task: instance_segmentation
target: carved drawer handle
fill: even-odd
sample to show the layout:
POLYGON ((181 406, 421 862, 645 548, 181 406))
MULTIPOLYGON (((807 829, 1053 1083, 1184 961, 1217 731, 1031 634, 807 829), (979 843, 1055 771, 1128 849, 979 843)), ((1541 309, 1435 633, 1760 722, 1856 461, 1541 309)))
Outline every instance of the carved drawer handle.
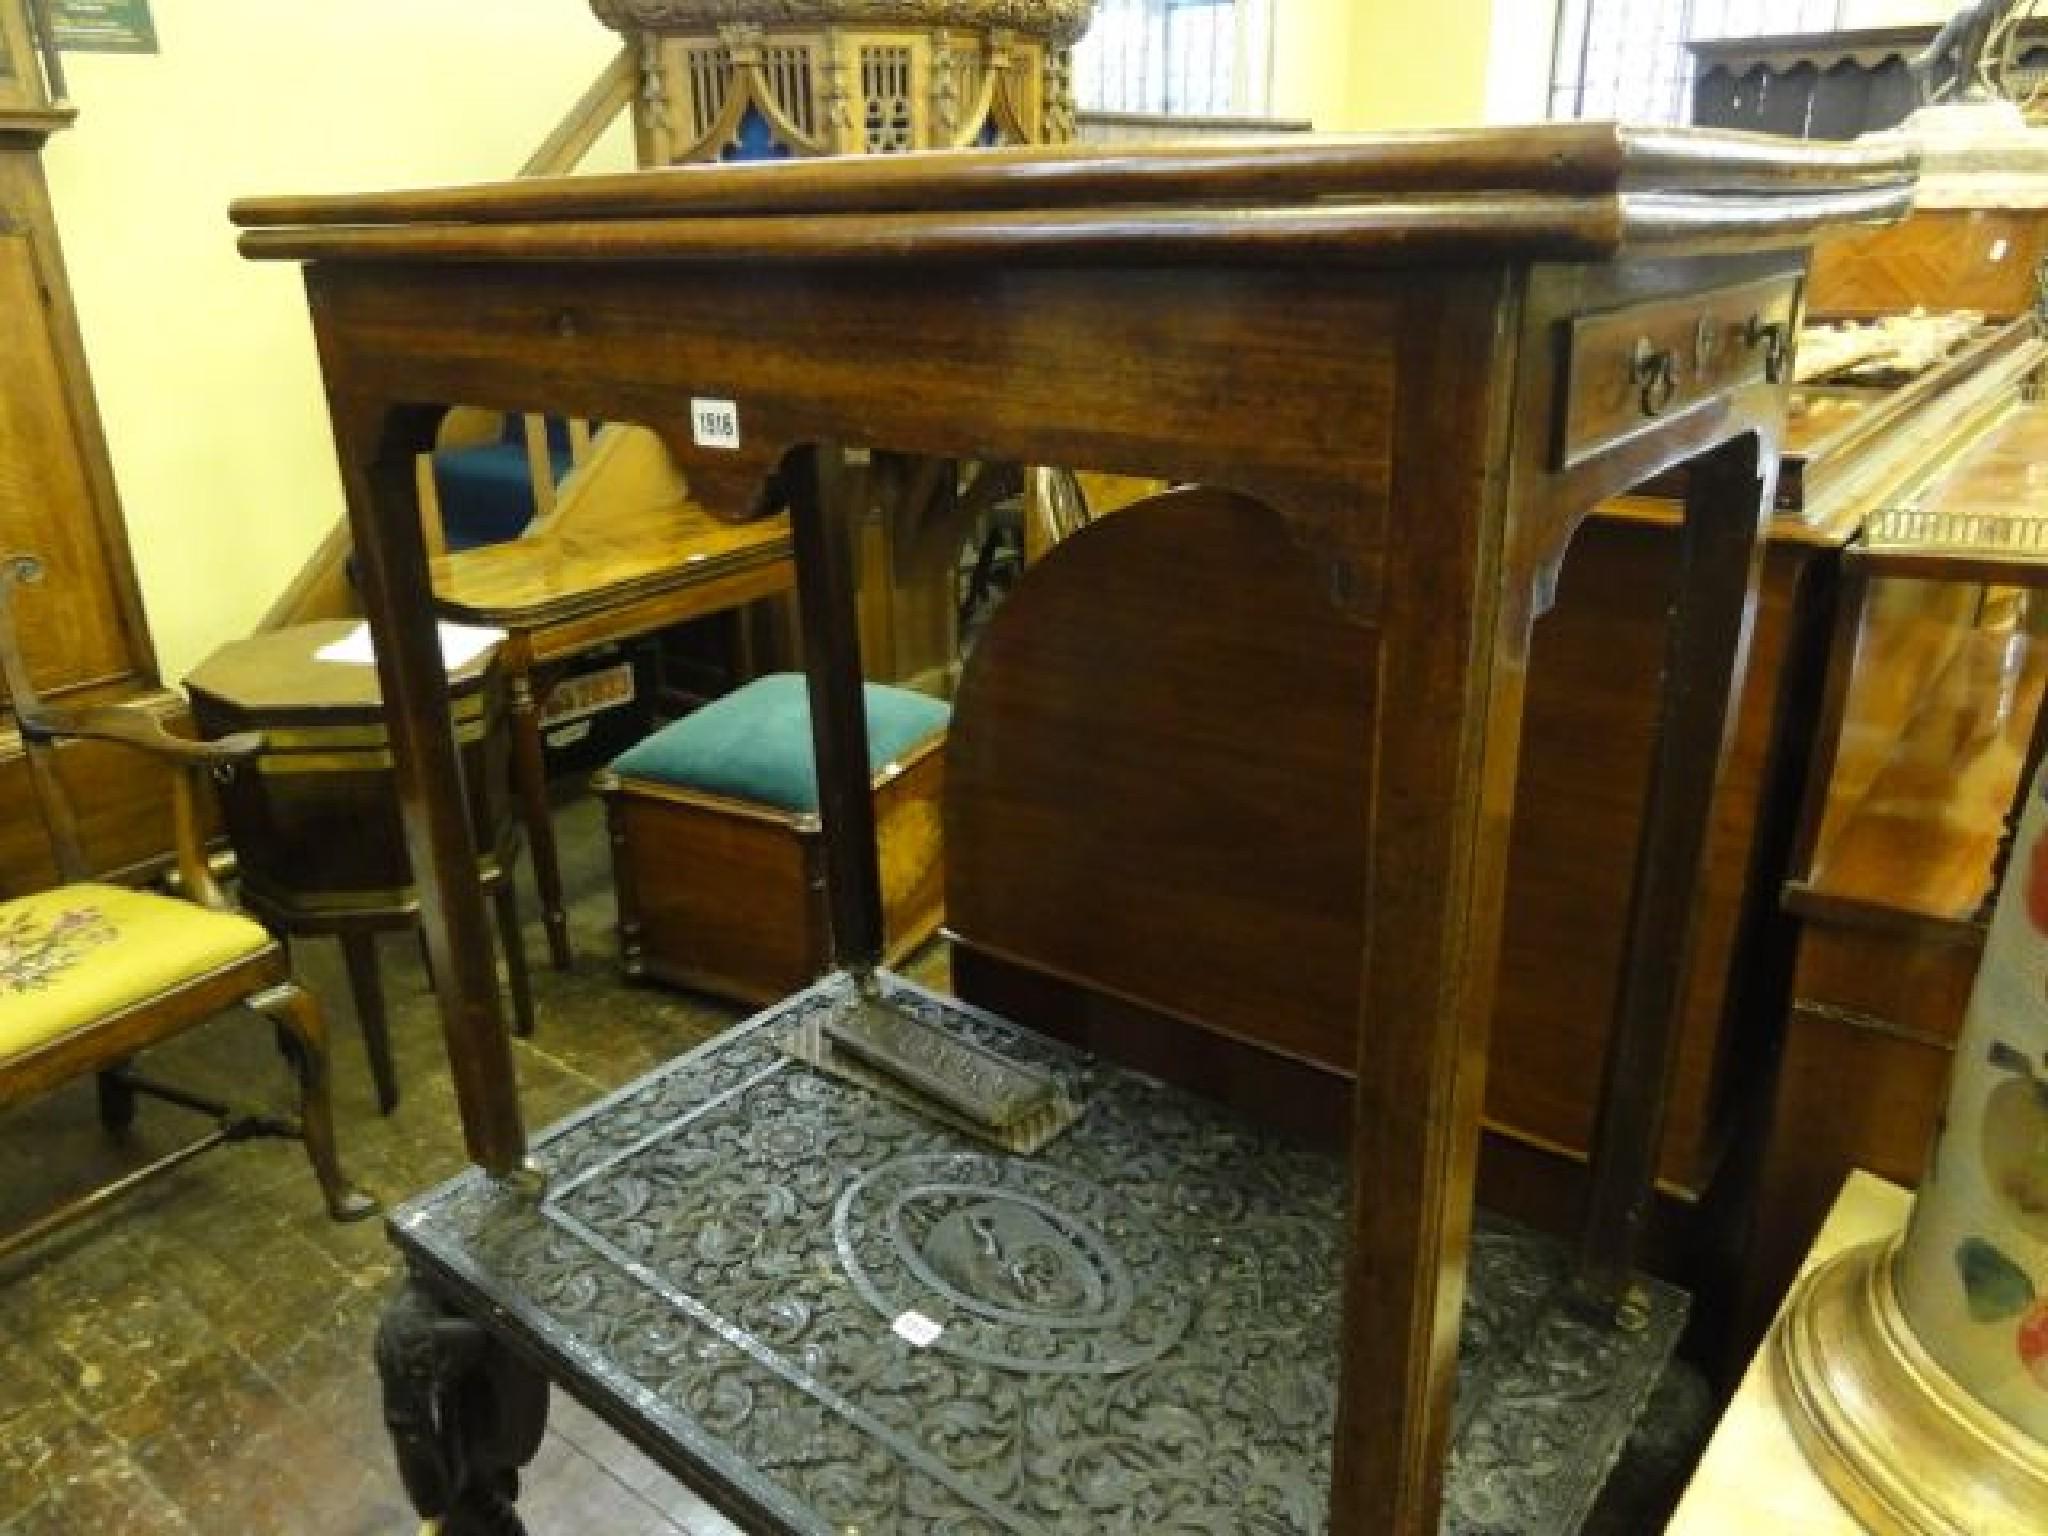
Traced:
POLYGON ((1661 414, 1671 403, 1676 393, 1678 380, 1678 360, 1674 349, 1657 347, 1645 336, 1637 341, 1632 358, 1632 379, 1640 388, 1640 405, 1644 415, 1653 417, 1661 414))
POLYGON ((1765 322, 1760 315, 1751 314, 1743 333, 1746 344, 1753 350, 1761 344, 1764 348, 1764 369, 1766 381, 1774 383, 1780 381, 1784 368, 1787 338, 1787 328, 1782 321, 1765 322))

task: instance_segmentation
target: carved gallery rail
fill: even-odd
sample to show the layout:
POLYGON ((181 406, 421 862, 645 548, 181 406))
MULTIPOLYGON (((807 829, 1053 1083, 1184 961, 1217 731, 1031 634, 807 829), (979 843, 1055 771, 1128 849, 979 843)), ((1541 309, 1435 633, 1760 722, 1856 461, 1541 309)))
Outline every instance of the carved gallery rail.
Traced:
MULTIPOLYGON (((733 519, 788 501, 803 614, 839 964, 860 981, 879 955, 880 925, 841 466, 845 446, 1080 467, 1217 486, 1311 554, 1365 682, 1332 746, 1355 755, 1368 826, 1361 1017, 1328 1020, 1357 1061, 1343 1234, 1342 1323, 1330 1331, 1329 1493, 1275 1513, 1273 1529, 1431 1530, 1442 1508, 1493 969, 1529 629, 1577 522, 1596 501, 1694 456, 1661 729, 1612 1044, 1579 1287, 1608 1307, 1630 1296, 1626 1256, 1649 1188, 1700 847, 1772 484, 1808 244, 1835 224, 1900 215, 1912 170, 1899 154, 1577 124, 1526 130, 1081 152, 1003 151, 678 170, 501 187, 238 204, 247 255, 303 261, 328 384, 468 1146, 483 1171, 465 1186, 564 1250, 562 1263, 465 1291, 434 1256, 437 1206, 425 1202, 393 1226, 424 1285, 482 1329, 463 1348, 517 1404, 533 1404, 536 1364, 752 1523, 819 1529, 834 1506, 800 1463, 761 1459, 743 1476, 674 1432, 673 1409, 708 1430, 726 1406, 703 1358, 675 1359, 668 1407, 604 1389, 627 1338, 594 1346, 508 1318, 574 1315, 590 1253, 555 1225, 527 1149, 444 704, 410 465, 442 401, 642 422, 663 433, 700 501, 733 519)), ((450 1498, 431 1474, 436 1434, 485 1436, 498 1470, 469 1465, 472 1508, 504 1495, 529 1433, 407 1419, 411 1487, 430 1505, 450 1498)), ((653 1138, 683 1133, 626 1094, 583 1123, 653 1138)), ((715 1233, 655 1221, 641 1262, 657 1271, 715 1233)), ((1000 1529, 1072 1529, 1082 1510, 1003 1515, 981 1510, 1000 1529)), ((879 1525, 931 1530, 945 1517, 906 1493, 879 1525)), ((861 1346, 880 1364, 907 1347, 874 1313, 861 1346)), ((1213 858, 1255 860, 1219 806, 1213 858)), ((1161 944, 1139 911, 1103 943, 1161 944)), ((1213 615, 1243 645, 1258 644, 1259 614, 1213 615)), ((1029 819, 1019 818, 1014 859, 1033 858, 1029 819)))

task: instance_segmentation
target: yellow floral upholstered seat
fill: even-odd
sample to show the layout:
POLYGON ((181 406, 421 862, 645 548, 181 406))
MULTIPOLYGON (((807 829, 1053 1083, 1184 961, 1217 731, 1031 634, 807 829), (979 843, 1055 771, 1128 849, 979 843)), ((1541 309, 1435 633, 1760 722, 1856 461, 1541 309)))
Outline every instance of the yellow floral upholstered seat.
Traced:
POLYGON ((76 883, 0 904, 0 1064, 219 968, 262 951, 270 941, 265 929, 246 917, 162 895, 95 883, 76 883))

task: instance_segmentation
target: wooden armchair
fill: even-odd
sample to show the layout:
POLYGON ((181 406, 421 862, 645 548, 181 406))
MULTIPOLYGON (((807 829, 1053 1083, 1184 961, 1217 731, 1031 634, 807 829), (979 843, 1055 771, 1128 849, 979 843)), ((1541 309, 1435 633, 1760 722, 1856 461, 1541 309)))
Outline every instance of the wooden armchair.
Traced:
POLYGON ((210 873, 201 827, 197 779, 204 772, 229 770, 260 750, 261 738, 247 734, 204 743, 174 736, 153 716, 123 706, 61 711, 44 705, 32 686, 12 618, 13 589, 41 581, 41 563, 28 555, 0 556, 0 667, 23 742, 35 796, 62 883, 52 889, 0 902, 0 1109, 90 1072, 98 1075, 101 1121, 116 1132, 131 1123, 138 1091, 217 1116, 215 1131, 1 1240, 0 1253, 21 1246, 65 1220, 214 1145, 260 1133, 301 1137, 333 1218, 352 1221, 375 1213, 376 1203, 350 1185, 339 1167, 332 1129, 324 1023, 314 998, 292 981, 285 951, 259 924, 235 911, 210 873), (72 807, 60 780, 54 745, 62 738, 107 740, 143 750, 184 770, 173 776, 177 865, 188 900, 92 881, 72 807), (240 1004, 271 1018, 298 1082, 301 1111, 297 1123, 238 1110, 132 1075, 127 1064, 137 1053, 240 1004))

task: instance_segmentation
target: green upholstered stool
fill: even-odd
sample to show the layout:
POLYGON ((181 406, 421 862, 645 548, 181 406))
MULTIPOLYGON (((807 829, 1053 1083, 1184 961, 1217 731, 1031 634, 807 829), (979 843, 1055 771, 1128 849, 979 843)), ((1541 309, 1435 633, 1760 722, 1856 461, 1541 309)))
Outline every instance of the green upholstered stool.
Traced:
MULTIPOLYGON (((622 958, 628 972, 751 1002, 775 1000, 827 970, 832 950, 806 684, 798 674, 774 674, 758 680, 666 727, 621 755, 596 779, 610 822, 622 958)), ((943 915, 939 811, 948 705, 909 690, 870 684, 865 698, 888 961, 896 962, 934 933, 943 915)))

